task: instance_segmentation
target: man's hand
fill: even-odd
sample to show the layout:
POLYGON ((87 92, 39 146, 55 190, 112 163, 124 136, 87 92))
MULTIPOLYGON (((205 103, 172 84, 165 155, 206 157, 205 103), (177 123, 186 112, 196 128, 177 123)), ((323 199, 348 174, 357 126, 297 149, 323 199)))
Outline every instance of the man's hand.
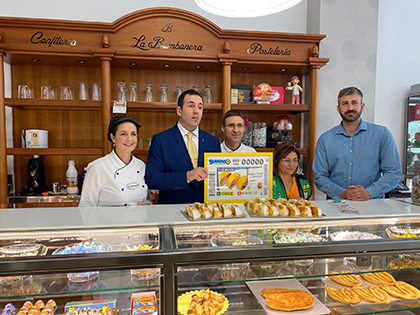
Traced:
POLYGON ((140 202, 136 204, 138 205, 137 206, 151 205, 149 204, 151 203, 140 202))
POLYGON ((198 167, 188 172, 187 173, 187 181, 190 182, 194 180, 201 181, 208 177, 208 171, 206 168, 202 167, 198 167))
POLYGON ((366 190, 365 190, 363 186, 359 185, 355 186, 349 186, 348 189, 343 192, 340 197, 343 199, 346 199, 356 201, 365 201, 370 199, 370 193, 366 190))

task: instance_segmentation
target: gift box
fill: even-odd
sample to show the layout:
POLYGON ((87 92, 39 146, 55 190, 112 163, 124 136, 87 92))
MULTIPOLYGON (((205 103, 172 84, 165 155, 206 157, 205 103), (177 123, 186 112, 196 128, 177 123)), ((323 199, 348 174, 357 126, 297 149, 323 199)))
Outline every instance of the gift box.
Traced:
POLYGON ((65 307, 64 311, 67 312, 71 309, 78 309, 93 308, 97 308, 101 309, 105 307, 111 308, 115 308, 116 304, 116 300, 114 299, 110 299, 108 300, 100 300, 82 301, 68 302, 65 306, 65 307))
POLYGON ((281 86, 271 86, 272 92, 270 99, 269 97, 270 104, 284 104, 285 89, 281 86))
MULTIPOLYGON (((239 104, 244 103, 253 103, 252 90, 252 85, 231 85, 231 91, 235 94, 237 94, 237 102, 235 102, 239 104), (237 89, 237 93, 236 91, 237 89)), ((233 101, 231 102, 234 104, 235 104, 233 101)))

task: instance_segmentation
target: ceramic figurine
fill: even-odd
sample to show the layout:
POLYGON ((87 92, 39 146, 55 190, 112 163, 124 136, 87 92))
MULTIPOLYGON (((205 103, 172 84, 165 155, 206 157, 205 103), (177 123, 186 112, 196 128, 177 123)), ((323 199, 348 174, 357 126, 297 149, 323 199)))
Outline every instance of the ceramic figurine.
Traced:
POLYGON ((300 81, 298 77, 297 76, 293 76, 291 79, 291 82, 288 82, 288 86, 284 89, 288 90, 292 90, 292 104, 300 104, 300 96, 299 92, 301 92, 303 91, 302 87, 297 84, 300 82, 300 81))

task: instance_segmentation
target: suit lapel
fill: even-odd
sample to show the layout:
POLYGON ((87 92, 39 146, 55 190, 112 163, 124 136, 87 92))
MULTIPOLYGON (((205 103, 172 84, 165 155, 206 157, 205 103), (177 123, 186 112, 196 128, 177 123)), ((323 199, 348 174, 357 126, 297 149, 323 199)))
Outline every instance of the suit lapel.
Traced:
POLYGON ((198 152, 199 152, 198 157, 198 166, 204 166, 204 158, 205 142, 205 138, 204 134, 200 128, 199 130, 199 142, 198 140, 199 145, 198 152))
POLYGON ((175 142, 174 145, 177 145, 182 153, 182 155, 188 163, 190 166, 192 170, 193 168, 193 167, 191 159, 189 154, 182 136, 177 125, 175 125, 172 129, 174 137, 175 142))

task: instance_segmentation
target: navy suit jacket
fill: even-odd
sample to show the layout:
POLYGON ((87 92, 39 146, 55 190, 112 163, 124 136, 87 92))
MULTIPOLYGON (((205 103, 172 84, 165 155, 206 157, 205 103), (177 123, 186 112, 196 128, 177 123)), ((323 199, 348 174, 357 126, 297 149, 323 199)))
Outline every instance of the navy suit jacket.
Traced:
MULTIPOLYGON (((204 181, 193 181, 187 184, 187 178, 186 173, 194 168, 186 146, 182 136, 177 125, 173 127, 153 136, 152 142, 149 150, 146 168, 146 183, 150 189, 159 189, 159 203, 168 204, 204 202, 204 181)), ((204 167, 204 152, 221 152, 220 143, 219 139, 199 129, 198 162, 198 166, 204 167)))

